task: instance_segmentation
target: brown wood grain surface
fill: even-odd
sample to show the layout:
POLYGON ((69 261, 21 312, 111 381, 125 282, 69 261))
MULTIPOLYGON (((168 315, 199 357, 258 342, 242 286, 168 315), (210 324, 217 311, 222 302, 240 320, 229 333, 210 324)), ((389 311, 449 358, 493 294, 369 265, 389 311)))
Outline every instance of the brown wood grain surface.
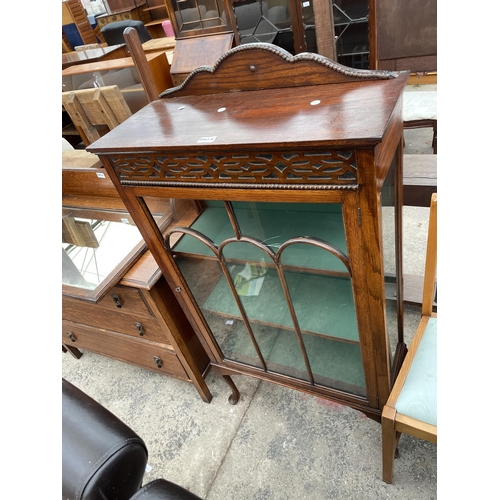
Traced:
POLYGON ((69 66, 113 59, 124 58, 128 56, 125 44, 120 45, 106 46, 86 50, 72 51, 71 52, 62 54, 62 67, 65 68, 69 66))
POLYGON ((189 73, 198 67, 204 65, 213 66, 219 57, 226 52, 232 47, 234 37, 233 33, 223 33, 204 38, 188 38, 179 40, 176 45, 175 49, 174 58, 171 68, 172 73, 189 73))
MULTIPOLYGON (((194 71, 183 85, 164 93, 164 99, 151 103, 89 147, 89 151, 98 154, 157 262, 180 308, 187 317, 210 357, 211 363, 220 373, 244 373, 311 393, 323 395, 361 410, 378 422, 391 388, 391 361, 386 313, 381 210, 381 189, 388 176, 399 194, 403 177, 393 173, 402 169, 402 94, 410 72, 396 74, 358 71, 339 66, 320 56, 305 55, 292 57, 275 48, 263 45, 232 49, 213 70, 194 71), (349 256, 367 397, 354 397, 333 388, 319 387, 283 374, 269 373, 226 359, 172 255, 166 251, 163 236, 155 225, 143 199, 144 195, 200 200, 207 199, 282 202, 341 202, 349 256), (267 184, 243 187, 234 180, 216 185, 198 173, 195 186, 183 181, 182 176, 195 156, 211 158, 217 156, 247 154, 250 163, 260 154, 269 156, 271 165, 289 169, 278 161, 278 156, 311 153, 320 151, 354 151, 355 163, 354 181, 347 187, 341 179, 331 177, 315 185, 295 185, 280 176, 274 189, 267 184), (162 184, 164 171, 170 174, 176 182, 162 184), (147 179, 136 180, 145 170, 147 179), (175 168, 182 173, 173 175, 175 168)), ((398 197, 395 212, 398 226, 402 197, 398 197)), ((228 163, 221 170, 235 168, 228 163)))
POLYGON ((433 55, 437 54, 437 0, 422 0, 417 3, 400 0, 377 0, 376 4, 377 14, 377 31, 379 59, 389 59, 433 55))
POLYGON ((155 371, 161 372, 185 380, 190 380, 176 355, 163 344, 136 339, 123 334, 101 330, 96 334, 95 329, 83 325, 62 320, 62 337, 63 343, 72 347, 81 348, 88 350, 155 371), (158 369, 154 361, 154 356, 159 357, 163 363, 162 368, 158 369), (70 331, 76 340, 72 343, 67 336, 70 331))
POLYGON ((213 141, 202 143, 205 151, 221 151, 238 146, 251 149, 266 147, 279 148, 291 143, 314 147, 323 146, 355 147, 362 144, 374 146, 381 141, 406 79, 402 76, 392 80, 265 90, 204 96, 188 96, 155 101, 136 113, 117 129, 92 144, 88 150, 96 154, 113 151, 130 151, 136 148, 157 150, 179 148, 201 149, 200 140, 213 137, 213 141), (320 104, 310 105, 319 99, 320 104))
POLYGON ((142 43, 142 47, 145 53, 154 52, 158 51, 171 49, 175 48, 176 44, 175 37, 165 37, 161 38, 154 38, 142 43))

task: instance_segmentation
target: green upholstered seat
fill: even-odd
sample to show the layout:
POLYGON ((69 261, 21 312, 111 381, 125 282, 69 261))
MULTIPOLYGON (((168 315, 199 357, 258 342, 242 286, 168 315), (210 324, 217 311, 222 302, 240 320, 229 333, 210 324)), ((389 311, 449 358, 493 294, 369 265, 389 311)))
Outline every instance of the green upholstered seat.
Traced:
POLYGON ((426 423, 437 426, 437 318, 430 318, 405 382, 402 390, 395 405, 396 411, 401 414, 414 418, 426 423))

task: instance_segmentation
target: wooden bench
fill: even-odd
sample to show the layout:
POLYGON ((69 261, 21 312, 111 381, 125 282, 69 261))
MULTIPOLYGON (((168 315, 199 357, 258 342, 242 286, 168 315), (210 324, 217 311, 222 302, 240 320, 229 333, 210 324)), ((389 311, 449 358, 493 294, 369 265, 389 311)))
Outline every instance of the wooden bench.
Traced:
POLYGON ((433 128, 433 137, 432 141, 433 153, 437 154, 437 90, 416 90, 421 86, 417 86, 412 91, 412 86, 409 85, 404 93, 403 108, 403 129, 433 128))
MULTIPOLYGON (((407 206, 426 207, 430 206, 433 193, 437 193, 437 155, 433 154, 405 154, 403 158, 403 204, 407 206)), ((421 306, 422 302, 422 295, 424 280, 423 276, 404 274, 404 302, 407 304, 421 306)), ((396 295, 396 291, 395 286, 387 285, 387 298, 390 299, 396 295)), ((433 308, 437 309, 437 303, 433 301, 433 308)))
POLYGON ((403 205, 410 206, 425 207, 429 207, 432 194, 437 192, 437 155, 433 154, 405 154, 403 158, 403 205))

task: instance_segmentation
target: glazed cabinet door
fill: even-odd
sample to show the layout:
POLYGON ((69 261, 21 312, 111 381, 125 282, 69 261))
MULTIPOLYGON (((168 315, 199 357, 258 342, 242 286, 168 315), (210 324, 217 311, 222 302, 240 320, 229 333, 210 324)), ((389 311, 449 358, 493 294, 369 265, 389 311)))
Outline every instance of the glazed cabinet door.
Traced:
POLYGON ((166 238, 166 246, 185 281, 208 328, 209 334, 223 362, 235 362, 269 373, 284 375, 317 386, 322 386, 360 396, 366 396, 365 376, 360 348, 355 306, 341 204, 271 203, 206 201, 204 210, 191 227, 172 230, 166 238), (181 238, 171 248, 168 237, 180 234, 181 238))

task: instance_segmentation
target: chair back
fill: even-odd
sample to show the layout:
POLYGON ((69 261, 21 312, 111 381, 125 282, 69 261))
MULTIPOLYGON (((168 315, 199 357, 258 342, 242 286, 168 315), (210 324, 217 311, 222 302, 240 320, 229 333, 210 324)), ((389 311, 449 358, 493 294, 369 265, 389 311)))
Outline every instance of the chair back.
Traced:
POLYGON ((437 253, 437 193, 434 193, 431 198, 429 221, 426 257, 424 276, 424 281, 422 307, 422 316, 431 316, 433 311, 433 307, 435 300, 436 291, 437 253))
POLYGON ((62 92, 62 104, 80 134, 85 145, 89 145, 126 120, 132 113, 121 92, 118 86, 113 85, 96 88, 62 92))

